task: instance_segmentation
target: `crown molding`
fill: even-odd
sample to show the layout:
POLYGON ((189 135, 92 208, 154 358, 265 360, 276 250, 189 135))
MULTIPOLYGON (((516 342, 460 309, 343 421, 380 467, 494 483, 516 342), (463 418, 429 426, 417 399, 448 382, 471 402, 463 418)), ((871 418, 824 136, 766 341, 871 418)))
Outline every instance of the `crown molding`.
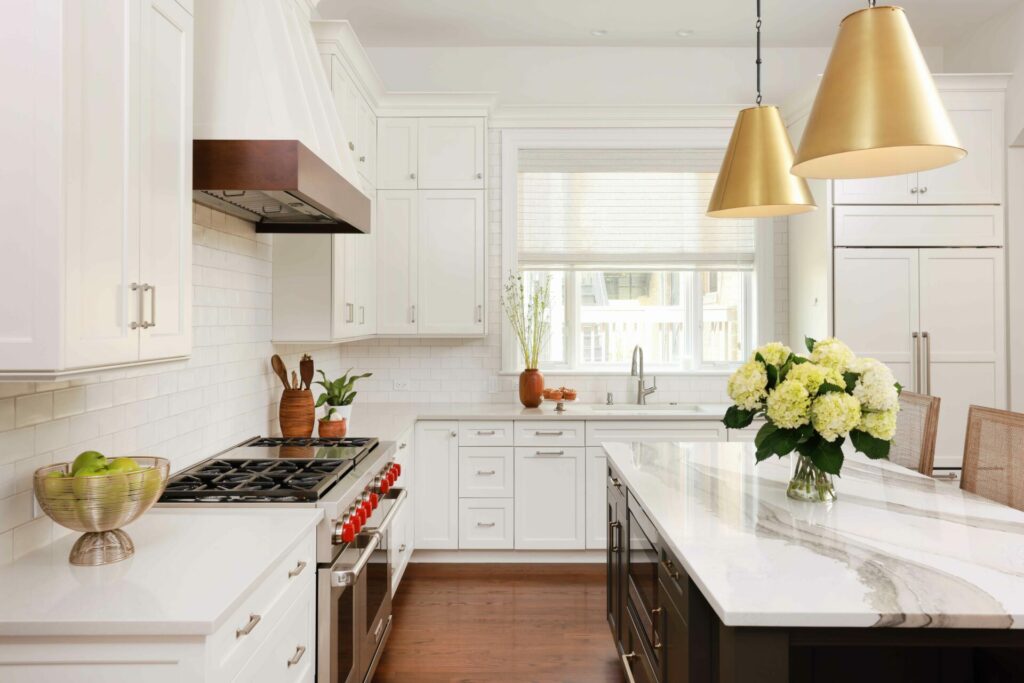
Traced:
POLYGON ((493 128, 550 128, 569 127, 596 128, 621 127, 644 128, 705 127, 732 127, 738 111, 751 105, 660 105, 612 106, 592 105, 500 105, 491 115, 489 126, 493 128))
POLYGON ((346 20, 317 20, 310 21, 316 42, 322 54, 325 50, 336 55, 347 67, 360 90, 375 108, 388 93, 383 82, 350 23, 346 20))
POLYGON ((377 105, 376 115, 383 117, 450 116, 490 116, 495 109, 497 98, 496 93, 478 92, 386 92, 377 105))

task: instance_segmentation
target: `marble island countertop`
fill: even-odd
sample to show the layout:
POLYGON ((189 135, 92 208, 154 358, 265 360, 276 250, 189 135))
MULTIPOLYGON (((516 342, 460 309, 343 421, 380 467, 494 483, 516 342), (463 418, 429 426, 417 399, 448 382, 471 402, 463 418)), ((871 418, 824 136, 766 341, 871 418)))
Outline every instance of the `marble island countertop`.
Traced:
POLYGON ((675 554, 726 626, 822 627, 867 627, 1024 628, 1024 514, 887 462, 870 461, 858 454, 848 456, 837 485, 838 499, 831 507, 786 498, 790 459, 772 459, 756 466, 752 443, 674 443, 631 444, 605 443, 610 461, 658 529, 664 543, 675 554))
POLYGON ((632 404, 617 404, 613 405, 567 402, 565 412, 556 412, 554 402, 546 401, 538 408, 526 408, 518 403, 489 404, 471 403, 354 403, 349 434, 356 436, 374 436, 384 440, 393 440, 419 420, 557 420, 580 421, 720 421, 729 405, 720 404, 654 403, 644 406, 632 404))
POLYGON ((206 509, 153 509, 125 528, 135 543, 136 555, 122 562, 96 567, 79 567, 68 564, 68 551, 80 534, 73 533, 0 568, 0 636, 67 636, 203 635, 213 633, 251 591, 299 540, 311 533, 324 512, 319 509, 206 509))

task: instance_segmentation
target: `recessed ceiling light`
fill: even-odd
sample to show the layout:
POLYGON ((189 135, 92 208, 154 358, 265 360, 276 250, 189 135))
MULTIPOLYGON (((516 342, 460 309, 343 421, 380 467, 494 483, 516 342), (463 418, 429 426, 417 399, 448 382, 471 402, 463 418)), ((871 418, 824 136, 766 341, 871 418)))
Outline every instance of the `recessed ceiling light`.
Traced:
POLYGON ((693 35, 694 31, 686 29, 681 29, 676 32, 676 36, 685 38, 693 35))
POLYGON ((595 29, 591 31, 591 35, 598 37, 602 37, 607 35, 608 31, 604 29, 595 29))

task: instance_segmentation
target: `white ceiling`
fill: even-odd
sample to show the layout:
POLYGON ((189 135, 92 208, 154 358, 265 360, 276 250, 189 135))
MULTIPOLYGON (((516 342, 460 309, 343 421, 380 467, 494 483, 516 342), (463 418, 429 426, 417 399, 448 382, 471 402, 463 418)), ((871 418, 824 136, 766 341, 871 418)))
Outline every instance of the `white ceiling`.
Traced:
MULTIPOLYGON (((322 0, 318 9, 324 19, 349 19, 364 45, 381 47, 408 46, 743 46, 752 44, 756 0, 468 0, 322 0), (678 37, 679 30, 694 31, 689 37, 678 37), (594 30, 608 31, 603 37, 591 35, 594 30)), ((830 46, 841 18, 867 5, 865 0, 763 0, 763 36, 766 46, 830 46)), ((899 4, 905 8, 921 45, 943 45, 1019 0, 905 0, 899 4)))

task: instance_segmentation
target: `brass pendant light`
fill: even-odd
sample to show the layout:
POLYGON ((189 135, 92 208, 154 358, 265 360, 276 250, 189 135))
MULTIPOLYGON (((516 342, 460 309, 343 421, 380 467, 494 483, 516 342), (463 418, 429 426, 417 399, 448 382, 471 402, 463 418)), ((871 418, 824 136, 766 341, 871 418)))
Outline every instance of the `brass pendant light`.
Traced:
POLYGON ((756 42, 757 50, 756 69, 757 87, 756 106, 741 110, 738 115, 707 210, 707 216, 722 218, 728 217, 755 218, 790 215, 811 211, 817 208, 805 180, 790 173, 794 157, 794 150, 777 106, 761 106, 761 1, 757 0, 756 42))
POLYGON ((814 102, 792 171, 797 175, 810 178, 864 178, 897 175, 932 169, 958 161, 966 155, 949 118, 903 9, 890 6, 875 6, 875 0, 869 0, 869 7, 849 15, 842 22, 814 102))

